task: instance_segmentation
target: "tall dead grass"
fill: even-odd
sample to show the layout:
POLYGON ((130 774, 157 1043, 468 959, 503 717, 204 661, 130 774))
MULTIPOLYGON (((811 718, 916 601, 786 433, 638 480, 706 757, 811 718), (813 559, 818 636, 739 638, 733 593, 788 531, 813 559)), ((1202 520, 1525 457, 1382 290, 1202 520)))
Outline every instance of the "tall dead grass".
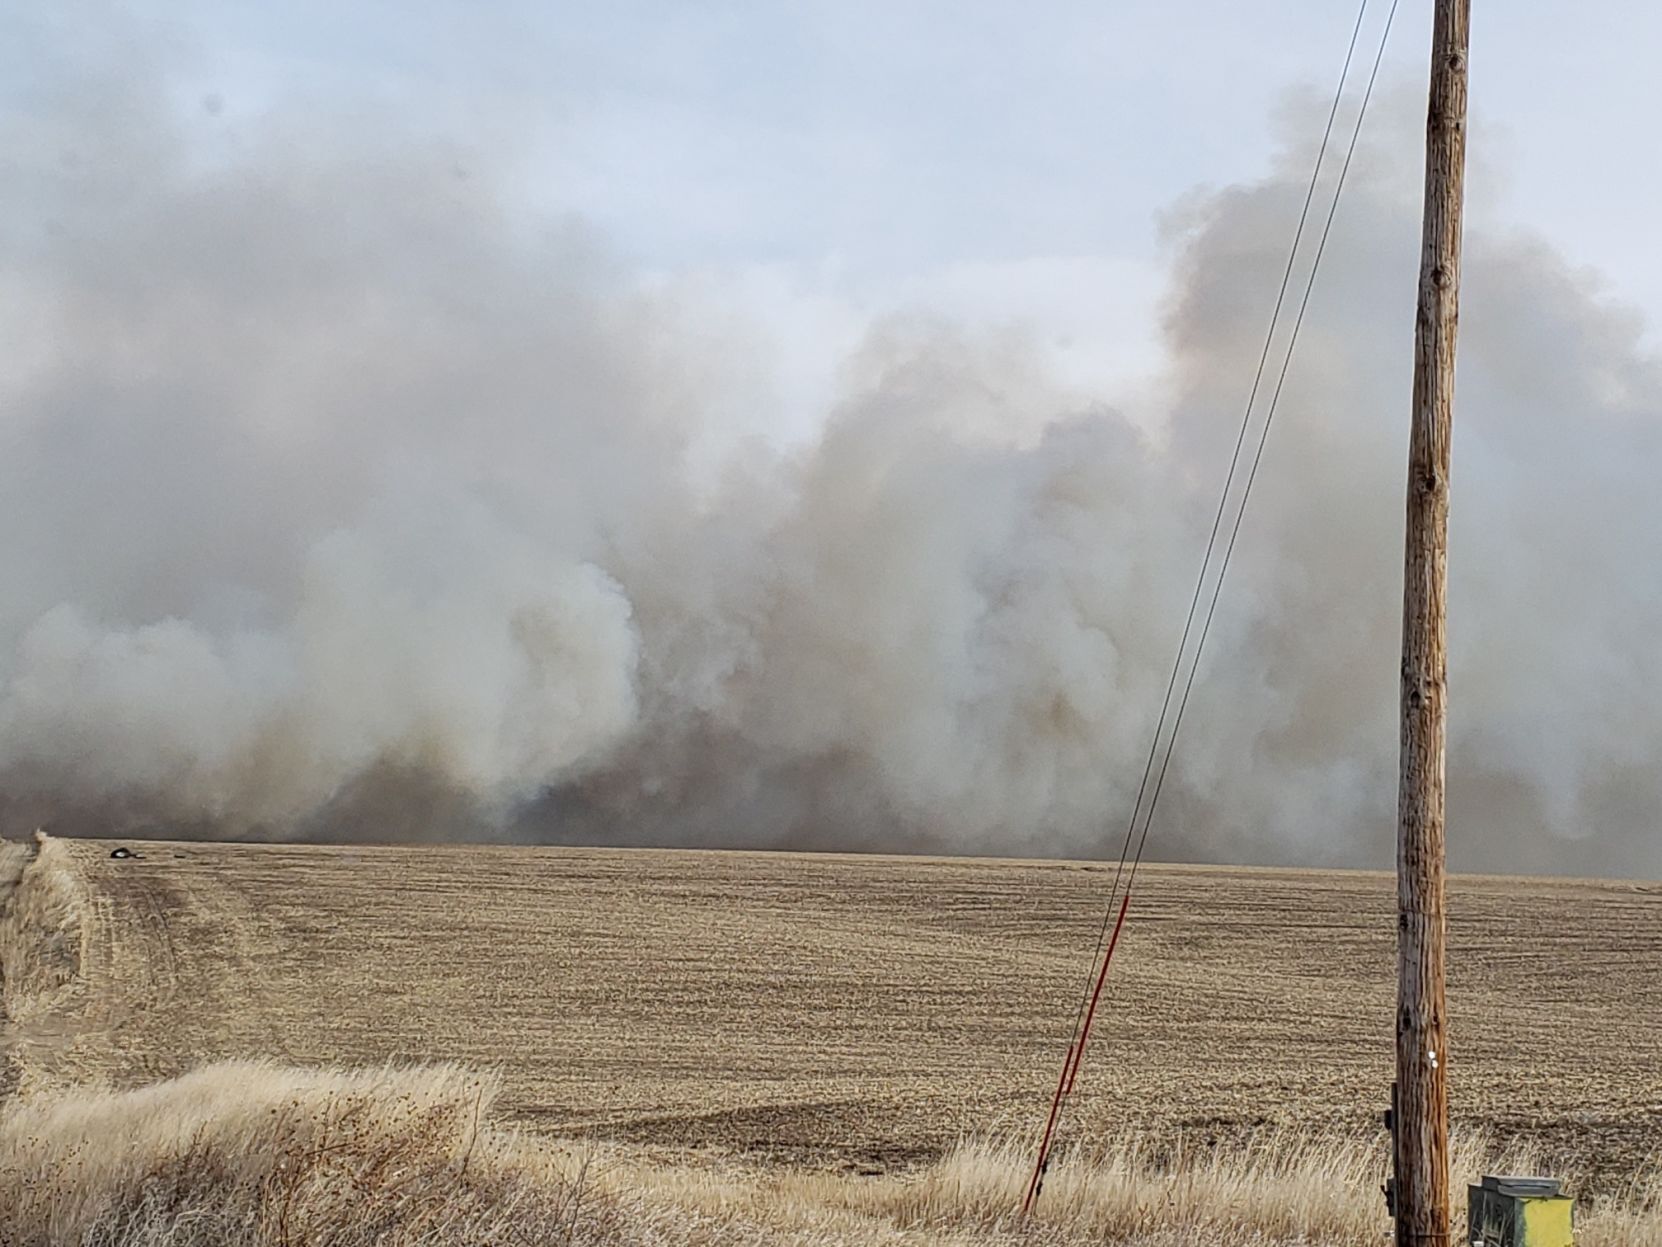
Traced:
MULTIPOLYGON (((856 1247, 999 1247, 1005 1245, 1168 1247, 1192 1243, 1378 1245, 1386 1228, 1380 1198, 1383 1142, 1270 1131, 1241 1146, 1176 1152, 1134 1139, 1103 1150, 1066 1152, 1052 1165, 1038 1217, 1024 1227, 1014 1214, 1031 1155, 1024 1144, 967 1140, 942 1160, 912 1172, 872 1177, 749 1169, 739 1163, 669 1163, 633 1152, 521 1137, 490 1124, 495 1080, 451 1067, 335 1073, 232 1062, 134 1092, 45 1094, 14 1104, 0 1120, 0 1242, 9 1247, 709 1247, 856 1247)), ((1582 1247, 1662 1247, 1662 1204, 1656 1184, 1641 1182, 1623 1196, 1582 1211, 1582 1247)), ((1459 1140, 1457 1175, 1531 1167, 1527 1154, 1499 1152, 1484 1138, 1459 1140)))
POLYGON ((78 987, 82 960, 84 893, 64 845, 37 832, 33 844, 0 841, 0 1100, 30 1086, 33 1065, 19 1058, 24 1036, 33 1022, 51 1017, 78 987))
POLYGON ((487 1128, 494 1081, 449 1067, 350 1073, 303 1072, 230 1062, 139 1091, 117 1094, 78 1092, 18 1104, 0 1122, 0 1218, 7 1247, 413 1247, 418 1245, 612 1243, 608 1206, 578 1164, 574 1169, 487 1128))
POLYGON ((0 1004, 4 1015, 17 1022, 54 1007, 60 995, 72 986, 80 970, 83 899, 69 853, 62 842, 37 832, 34 844, 0 841, 0 1004))
MULTIPOLYGON (((1387 1227, 1381 1189, 1386 1173, 1387 1140, 1338 1137, 1275 1128, 1245 1142, 1186 1153, 1133 1138, 1104 1149, 1067 1151, 1052 1161, 1033 1225, 1066 1243, 1378 1244, 1387 1227)), ((825 1184, 815 1193, 822 1201, 842 1203, 903 1227, 967 1229, 1000 1235, 1020 1229, 1016 1210, 1032 1168, 1029 1144, 971 1140, 909 1182, 868 1185, 825 1184)), ((1643 1177, 1628 1192, 1580 1209, 1582 1247, 1662 1247, 1662 1187, 1643 1177)), ((1540 1172, 1539 1162, 1526 1147, 1502 1146, 1483 1134, 1456 1135, 1451 1160, 1459 1205, 1466 1185, 1491 1172, 1540 1172)))

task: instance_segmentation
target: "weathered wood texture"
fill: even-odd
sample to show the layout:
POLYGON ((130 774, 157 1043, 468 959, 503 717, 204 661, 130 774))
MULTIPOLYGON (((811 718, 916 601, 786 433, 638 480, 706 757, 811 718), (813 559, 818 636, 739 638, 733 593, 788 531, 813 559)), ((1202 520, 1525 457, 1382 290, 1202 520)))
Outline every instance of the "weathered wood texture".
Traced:
POLYGON ((1448 1046, 1445 994, 1444 840, 1447 526, 1466 127, 1469 0, 1436 0, 1430 80, 1424 218, 1415 341, 1412 426, 1408 477, 1401 698, 1401 757, 1398 841, 1399 890, 1397 1052, 1399 1099, 1396 1136, 1397 1244, 1448 1243, 1450 1229, 1447 1072, 1448 1046))

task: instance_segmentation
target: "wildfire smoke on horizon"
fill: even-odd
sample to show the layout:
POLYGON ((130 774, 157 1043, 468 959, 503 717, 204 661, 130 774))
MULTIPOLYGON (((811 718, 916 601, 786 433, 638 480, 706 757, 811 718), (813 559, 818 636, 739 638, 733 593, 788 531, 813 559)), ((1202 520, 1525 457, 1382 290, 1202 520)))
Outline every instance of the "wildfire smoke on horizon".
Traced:
MULTIPOLYGON (((1195 196, 1174 220, 1158 411, 1064 385, 1020 332, 966 328, 925 316, 874 322, 811 437, 767 441, 767 329, 644 287, 583 223, 537 221, 513 200, 507 164, 385 133, 332 133, 277 115, 208 160, 192 143, 161 85, 134 74, 9 117, 0 245, 4 453, 0 465, 0 823, 122 832, 398 839, 412 836, 1087 855, 1103 851, 1133 797, 1310 154, 1294 144, 1259 181, 1195 196)), ((1662 527, 1662 372, 1636 321, 1542 243, 1474 229, 1468 237, 1453 524, 1451 824, 1456 865, 1511 870, 1662 872, 1662 595, 1652 565, 1662 527)), ((1357 864, 1383 863, 1393 829, 1401 521, 1418 186, 1403 130, 1358 158, 1179 751, 1154 849, 1161 856, 1357 864)))

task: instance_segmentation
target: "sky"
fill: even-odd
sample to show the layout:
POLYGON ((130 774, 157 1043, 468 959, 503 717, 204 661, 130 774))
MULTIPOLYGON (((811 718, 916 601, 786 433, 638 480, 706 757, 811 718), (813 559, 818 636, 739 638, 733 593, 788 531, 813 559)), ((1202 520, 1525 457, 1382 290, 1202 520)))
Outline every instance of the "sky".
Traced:
MULTIPOLYGON (((209 152, 275 109, 317 114, 345 128, 364 115, 467 150, 511 153, 528 213, 572 213, 595 225, 639 280, 732 297, 737 312, 767 323, 777 344, 784 430, 821 406, 835 365, 876 312, 929 310, 972 321, 1020 321, 1044 337, 1062 374, 1119 389, 1154 362, 1165 262, 1161 221, 1190 194, 1257 176, 1291 124, 1309 127, 1307 103, 1330 93, 1356 11, 1349 2, 1292 0, 1268 9, 1215 0, 1179 4, 1077 3, 614 3, 227 3, 175 0, 134 9, 67 3, 43 24, 31 5, 13 10, 7 56, 26 80, 31 61, 132 38, 164 63, 179 104, 209 152)), ((1655 323, 1662 308, 1662 249, 1649 245, 1656 172, 1641 154, 1662 99, 1651 51, 1662 44, 1662 10, 1613 0, 1575 7, 1526 0, 1473 15, 1471 219, 1539 235, 1655 323)), ((1430 4, 1402 3, 1381 72, 1384 98, 1418 97, 1424 83, 1430 4)), ((1375 0, 1362 33, 1364 59, 1388 6, 1375 0)))

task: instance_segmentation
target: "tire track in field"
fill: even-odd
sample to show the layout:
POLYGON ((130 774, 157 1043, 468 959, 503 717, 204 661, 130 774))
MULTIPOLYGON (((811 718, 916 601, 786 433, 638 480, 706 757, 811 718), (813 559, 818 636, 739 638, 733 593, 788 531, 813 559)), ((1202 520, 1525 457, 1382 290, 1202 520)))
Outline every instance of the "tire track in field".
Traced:
MULTIPOLYGON (((99 1039, 76 1052, 85 1072, 125 1086, 219 1057, 265 1057, 302 1064, 450 1060, 504 1071, 503 1112, 547 1131, 806 1156, 916 1155, 970 1130, 1025 1130, 1051 1085, 1109 878, 1084 864, 533 848, 142 844, 139 859, 110 860, 110 843, 73 847, 96 902, 85 1032, 99 1039)), ((1140 878, 1123 963, 1081 1084, 1079 1130, 1247 1131, 1267 1123, 1373 1132, 1389 1082, 1393 892, 1384 874, 1150 866, 1140 878)), ((1638 884, 1457 877, 1450 888, 1451 994, 1460 1121, 1525 1133, 1625 1163, 1662 1142, 1662 896, 1638 884)))
POLYGON ((79 846, 74 861, 87 893, 79 981, 71 1001, 48 1024, 54 1081, 103 1081, 126 1088, 180 1074, 204 1061, 234 1054, 223 1041, 226 1021, 247 1005, 246 988, 259 979, 246 953, 248 916, 234 894, 180 865, 189 854, 166 847, 140 846, 131 857, 111 858, 106 844, 95 853, 79 846))

